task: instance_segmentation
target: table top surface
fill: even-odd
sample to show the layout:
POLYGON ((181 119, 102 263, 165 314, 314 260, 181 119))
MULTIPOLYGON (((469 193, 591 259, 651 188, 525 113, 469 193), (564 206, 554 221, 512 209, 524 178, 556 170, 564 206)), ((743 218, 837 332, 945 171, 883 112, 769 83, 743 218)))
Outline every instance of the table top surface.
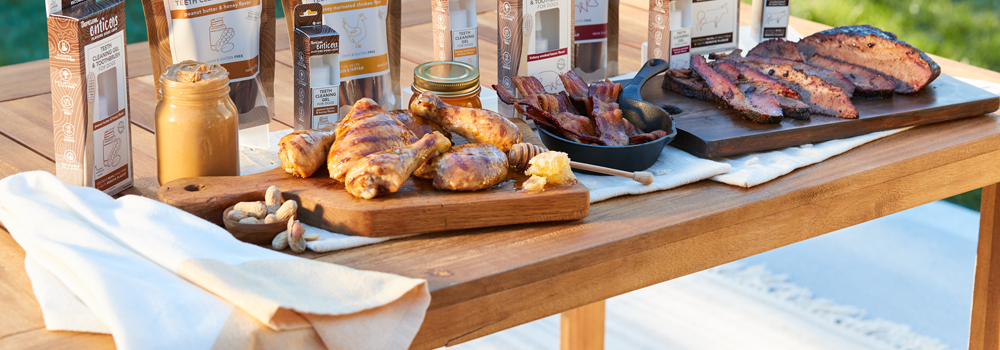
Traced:
MULTIPOLYGON (((306 253, 309 258, 352 267, 428 279, 433 299, 413 348, 431 348, 458 343, 664 281, 749 256, 1000 181, 1000 116, 993 114, 920 127, 873 142, 819 164, 810 166, 750 190, 706 181, 645 195, 620 197, 593 204, 586 220, 519 225, 428 234, 332 253, 306 253)), ((39 170, 54 172, 51 114, 47 59, 0 68, 0 150, 0 178, 24 171, 39 170)), ((5 233, 0 235, 0 310, 0 347, 20 348, 44 344, 49 348, 113 348, 111 336, 46 330, 23 266, 24 251, 5 233)), ((147 42, 128 45, 135 186, 124 193, 155 198, 157 192, 155 146, 152 124, 155 99, 147 42)), ((431 36, 429 4, 420 0, 403 1, 402 84, 407 87, 413 79, 409 74, 416 65, 433 59, 426 45, 431 36)), ((646 36, 647 2, 623 0, 620 7, 620 22, 619 72, 636 71, 640 66, 640 47, 646 36)), ((277 31, 276 98, 277 115, 270 130, 288 129, 291 124, 291 71, 287 35, 279 20, 277 31)), ((496 82, 496 2, 479 0, 479 38, 482 82, 496 82)), ((945 74, 1000 83, 1000 74, 935 56, 945 74)), ((804 36, 829 27, 792 17, 789 24, 804 36)), ((745 4, 740 8, 742 24, 748 25, 749 7, 745 4)))

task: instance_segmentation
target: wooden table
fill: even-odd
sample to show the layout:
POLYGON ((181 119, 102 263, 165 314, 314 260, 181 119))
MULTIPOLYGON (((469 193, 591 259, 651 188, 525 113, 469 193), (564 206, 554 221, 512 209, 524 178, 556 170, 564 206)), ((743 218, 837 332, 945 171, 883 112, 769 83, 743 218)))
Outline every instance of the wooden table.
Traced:
MULTIPOLYGON (((1000 115, 994 114, 920 127, 867 144, 817 165, 810 166, 750 190, 706 181, 647 195, 621 197, 594 204, 585 220, 435 233, 327 254, 309 254, 312 259, 429 280, 433 300, 412 348, 425 349, 457 344, 554 314, 563 313, 563 346, 598 348, 603 339, 603 300, 608 298, 981 187, 983 191, 981 229, 972 318, 971 349, 1000 349, 1000 254, 1000 240, 992 234, 1000 231, 1000 195, 1000 115)), ((0 68, 0 178, 31 169, 54 172, 51 116, 47 59, 0 68)), ((0 348, 113 348, 111 336, 46 330, 23 266, 24 252, 7 233, 0 238, 0 348)), ((147 43, 137 43, 128 46, 132 109, 136 186, 125 193, 155 198, 157 191, 152 113, 155 102, 147 43)), ((425 0, 404 1, 403 72, 410 72, 416 64, 431 60, 429 12, 425 0)), ((638 0, 622 1, 620 12, 621 23, 620 63, 622 73, 639 69, 639 44, 646 39, 646 3, 638 0)), ((288 128, 291 123, 291 71, 284 28, 278 28, 277 115, 271 130, 288 128)), ((496 2, 480 1, 480 39, 483 82, 495 82, 496 2)), ((1000 74, 935 56, 946 74, 1000 83, 1000 74)), ((793 18, 790 24, 803 35, 827 28, 822 25, 793 18)), ((750 11, 743 5, 740 13, 745 23, 750 11)), ((403 73, 404 85, 412 78, 403 73)))

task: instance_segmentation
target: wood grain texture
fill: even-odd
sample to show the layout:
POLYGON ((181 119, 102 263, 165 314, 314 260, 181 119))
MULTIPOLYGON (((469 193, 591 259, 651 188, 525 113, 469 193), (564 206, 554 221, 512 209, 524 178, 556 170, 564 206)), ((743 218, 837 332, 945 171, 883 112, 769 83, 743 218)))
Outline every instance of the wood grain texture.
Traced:
POLYGON ((1000 184, 993 184, 983 188, 980 213, 981 217, 975 273, 975 280, 974 284, 969 349, 974 350, 1000 349, 1000 236, 1000 192, 1000 184))
POLYGON ((859 119, 847 119, 814 114, 807 120, 797 120, 787 117, 779 124, 761 124, 748 121, 739 116, 734 109, 722 107, 716 104, 687 97, 660 87, 664 78, 660 75, 651 79, 642 89, 642 97, 648 102, 658 105, 673 105, 683 109, 683 113, 672 115, 679 133, 671 145, 685 150, 700 157, 714 158, 801 145, 861 135, 873 132, 974 116, 995 111, 1000 107, 1000 97, 946 75, 941 76, 922 91, 909 95, 896 95, 890 99, 874 100, 856 99, 852 100, 860 115, 859 119))
MULTIPOLYGON (((587 216, 589 209, 589 190, 581 184, 550 189, 539 193, 528 193, 521 190, 520 184, 528 178, 522 174, 511 173, 506 181, 491 189, 469 192, 442 191, 432 188, 431 181, 411 177, 394 193, 368 200, 354 197, 344 190, 344 185, 329 178, 325 169, 306 179, 293 177, 280 167, 263 173, 234 177, 206 177, 179 179, 163 185, 158 194, 159 200, 222 226, 223 210, 239 202, 260 200, 269 186, 279 186, 285 199, 295 199, 299 204, 298 219, 307 224, 340 233, 362 236, 379 237, 539 222, 582 219, 587 216)), ((525 136, 525 141, 541 144, 525 122, 515 121, 525 136)))
POLYGON ((605 301, 602 301, 590 304, 574 309, 562 313, 560 320, 560 350, 604 350, 605 320, 605 301))

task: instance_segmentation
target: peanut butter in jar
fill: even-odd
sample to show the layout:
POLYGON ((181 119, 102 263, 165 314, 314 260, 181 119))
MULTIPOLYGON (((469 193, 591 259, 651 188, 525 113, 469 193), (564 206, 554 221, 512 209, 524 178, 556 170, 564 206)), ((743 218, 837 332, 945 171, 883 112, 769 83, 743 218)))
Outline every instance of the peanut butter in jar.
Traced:
POLYGON ((179 178, 203 176, 239 176, 238 112, 230 96, 228 72, 221 65, 210 65, 193 61, 185 61, 168 67, 160 78, 162 99, 156 107, 155 114, 158 172, 158 180, 161 185, 179 178))

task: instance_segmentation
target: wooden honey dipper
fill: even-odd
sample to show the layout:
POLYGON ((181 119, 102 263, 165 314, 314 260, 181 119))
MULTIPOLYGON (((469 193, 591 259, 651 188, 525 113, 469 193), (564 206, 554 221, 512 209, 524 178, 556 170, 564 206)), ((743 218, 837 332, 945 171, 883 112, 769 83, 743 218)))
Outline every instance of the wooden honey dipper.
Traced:
MULTIPOLYGON (((519 143, 513 145, 508 153, 508 159, 510 167, 519 172, 523 172, 528 168, 530 159, 539 154, 549 150, 537 145, 526 143, 519 143)), ((641 171, 635 172, 631 172, 571 161, 569 165, 573 168, 604 174, 626 177, 634 180, 645 185, 649 185, 653 183, 654 177, 652 173, 641 171)))

